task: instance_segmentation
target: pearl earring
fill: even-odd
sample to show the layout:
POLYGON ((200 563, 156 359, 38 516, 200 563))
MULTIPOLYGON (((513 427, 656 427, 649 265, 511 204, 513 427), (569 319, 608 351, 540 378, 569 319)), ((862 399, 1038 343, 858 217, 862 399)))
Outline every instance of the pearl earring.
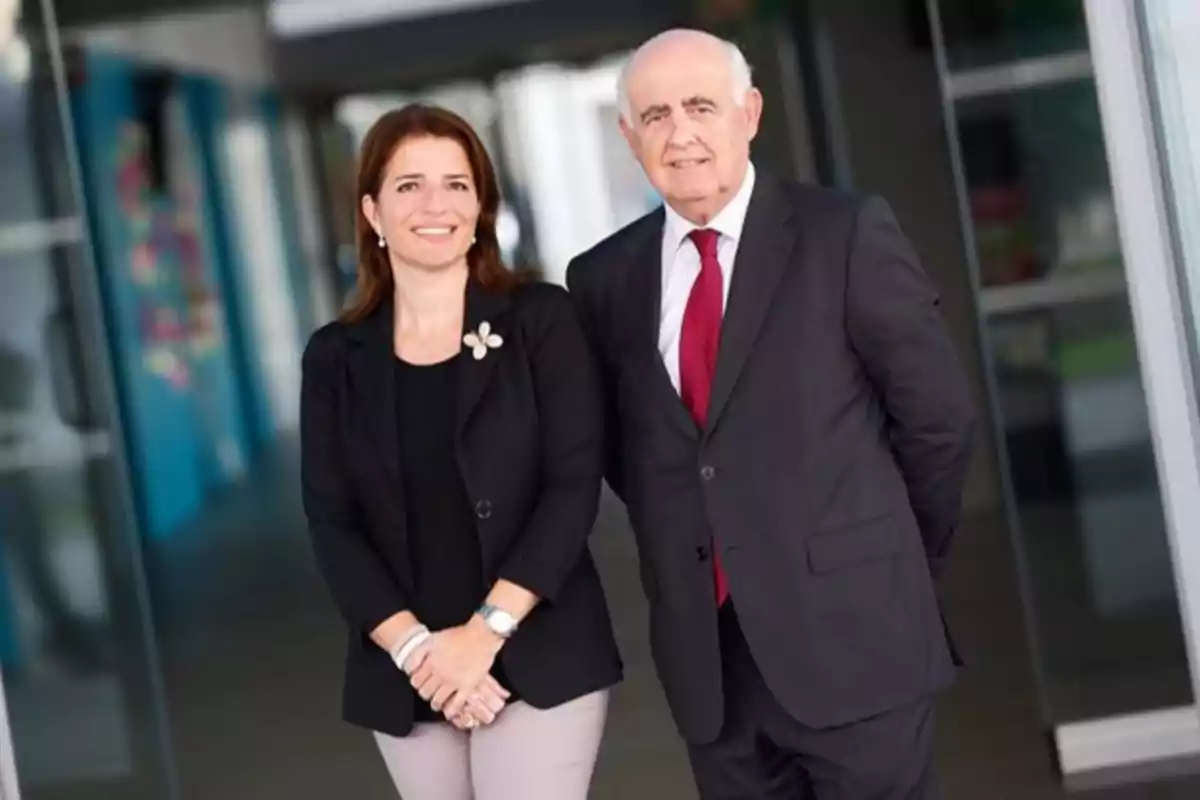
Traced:
POLYGON ((378 245, 381 249, 387 247, 386 241, 382 234, 379 234, 378 245))
POLYGON ((472 245, 476 243, 476 237, 473 233, 472 237, 471 242, 472 245))

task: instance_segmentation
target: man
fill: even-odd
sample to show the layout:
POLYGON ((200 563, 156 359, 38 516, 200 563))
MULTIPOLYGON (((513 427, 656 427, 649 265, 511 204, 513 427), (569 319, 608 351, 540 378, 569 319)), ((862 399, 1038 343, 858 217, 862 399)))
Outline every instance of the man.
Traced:
POLYGON ((656 666, 703 798, 911 799, 937 796, 931 763, 934 695, 949 684, 955 671, 932 586, 956 527, 971 446, 973 414, 965 380, 939 315, 938 299, 886 204, 757 174, 748 157, 763 106, 744 58, 734 46, 699 31, 670 31, 647 42, 634 54, 622 78, 622 130, 649 179, 667 203, 574 259, 567 275, 606 373, 611 421, 610 483, 625 503, 638 541, 656 666))

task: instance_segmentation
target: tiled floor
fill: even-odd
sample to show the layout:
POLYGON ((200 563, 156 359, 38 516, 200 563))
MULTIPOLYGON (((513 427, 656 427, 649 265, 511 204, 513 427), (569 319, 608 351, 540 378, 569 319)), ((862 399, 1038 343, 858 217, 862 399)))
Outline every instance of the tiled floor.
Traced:
MULTIPOLYGON (((170 542, 151 559, 154 601, 167 675, 167 687, 178 762, 187 800, 316 800, 326 798, 384 799, 393 796, 368 736, 339 722, 341 628, 312 566, 296 496, 294 460, 286 454, 217 506, 203 524, 170 542)), ((976 519, 967 525, 943 590, 951 622, 973 665, 942 702, 939 750, 945 797, 951 800, 1047 800, 1063 797, 1052 769, 1046 736, 1039 726, 1008 547, 996 521, 976 519)), ((683 800, 695 797, 683 752, 671 724, 650 663, 645 637, 645 616, 632 542, 619 504, 607 500, 592 544, 604 574, 627 669, 627 681, 617 690, 592 797, 602 800, 683 800)), ((1082 800, 1169 800, 1200 797, 1200 781, 1185 780, 1080 794, 1082 800)))

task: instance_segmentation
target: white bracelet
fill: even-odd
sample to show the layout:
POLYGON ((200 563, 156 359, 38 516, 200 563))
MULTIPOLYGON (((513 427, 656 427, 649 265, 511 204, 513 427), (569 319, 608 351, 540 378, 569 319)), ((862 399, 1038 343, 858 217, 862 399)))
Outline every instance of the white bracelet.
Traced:
POLYGON ((423 632, 428 632, 428 628, 424 624, 417 622, 405 631, 404 635, 396 641, 388 652, 390 657, 395 661, 403 647, 414 637, 423 632))
POLYGON ((404 665, 413 652, 417 649, 425 642, 433 636, 428 629, 422 629, 408 639, 394 656, 393 660, 396 666, 402 671, 406 671, 404 665))
POLYGON ((405 631, 403 636, 394 643, 388 653, 393 662, 396 662, 403 648, 416 636, 424 632, 428 632, 428 628, 423 624, 418 622, 405 631))

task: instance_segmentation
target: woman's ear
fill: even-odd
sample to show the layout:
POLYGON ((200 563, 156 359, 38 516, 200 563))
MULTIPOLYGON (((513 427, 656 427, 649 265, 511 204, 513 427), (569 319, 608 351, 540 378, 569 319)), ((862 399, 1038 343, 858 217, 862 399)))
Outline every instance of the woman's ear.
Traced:
POLYGON ((364 195, 361 200, 361 206, 363 214, 373 229, 376 235, 382 237, 381 229, 375 202, 373 198, 369 195, 364 195))

